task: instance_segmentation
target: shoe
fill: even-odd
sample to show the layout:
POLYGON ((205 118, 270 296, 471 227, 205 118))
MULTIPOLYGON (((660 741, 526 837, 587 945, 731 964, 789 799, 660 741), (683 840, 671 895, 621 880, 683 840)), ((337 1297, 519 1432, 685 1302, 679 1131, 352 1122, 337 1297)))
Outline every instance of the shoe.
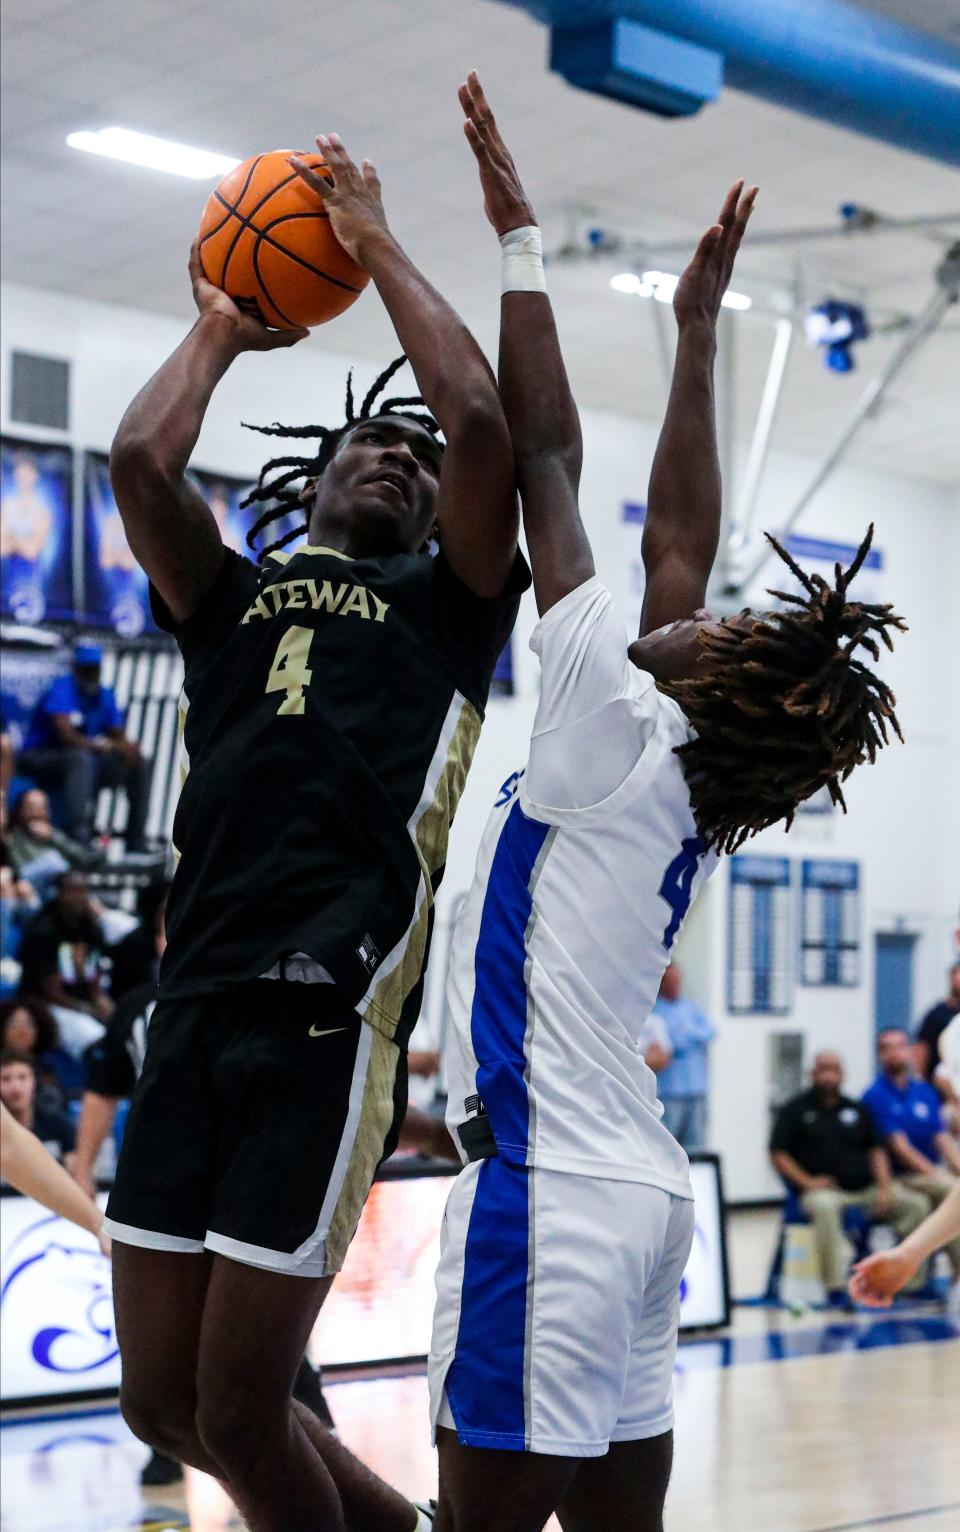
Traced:
POLYGON ((180 1462, 161 1453, 154 1451, 140 1473, 140 1484, 145 1487, 167 1486, 182 1481, 184 1476, 183 1467, 180 1462))
POLYGON ((333 1432, 336 1432, 336 1425, 322 1390, 322 1375, 320 1369, 314 1369, 304 1356, 301 1362, 293 1385, 293 1397, 313 1413, 321 1423, 333 1432))

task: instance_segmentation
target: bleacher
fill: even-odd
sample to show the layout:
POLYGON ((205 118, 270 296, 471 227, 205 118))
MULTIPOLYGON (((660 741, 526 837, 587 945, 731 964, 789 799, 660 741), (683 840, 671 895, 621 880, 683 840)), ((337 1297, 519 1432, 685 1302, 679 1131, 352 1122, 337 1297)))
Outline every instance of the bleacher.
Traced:
MULTIPOLYGON (((104 651, 102 682, 115 689, 119 705, 125 710, 127 737, 137 741, 152 767, 146 835, 159 854, 153 866, 133 865, 124 860, 123 836, 127 818, 127 798, 122 789, 104 788, 99 794, 94 828, 100 837, 109 837, 105 867, 91 874, 90 882, 107 901, 129 906, 137 891, 169 862, 172 821, 180 788, 178 704, 183 678, 182 660, 172 640, 143 636, 134 641, 108 634, 95 636, 104 651)), ((2 634, 4 657, 2 687, 15 741, 19 745, 33 706, 54 676, 69 669, 74 633, 58 628, 43 633, 4 626, 2 634)), ((31 784, 29 778, 16 776, 11 786, 11 802, 31 784)), ((55 820, 63 816, 56 792, 51 797, 55 820)))

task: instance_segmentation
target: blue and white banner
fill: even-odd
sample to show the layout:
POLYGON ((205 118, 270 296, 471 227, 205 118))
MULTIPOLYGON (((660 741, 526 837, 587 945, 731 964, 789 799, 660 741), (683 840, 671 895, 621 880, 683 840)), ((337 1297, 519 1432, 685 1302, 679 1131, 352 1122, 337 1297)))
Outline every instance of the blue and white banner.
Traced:
POLYGON ((13 1195, 0 1200, 0 1397, 5 1404, 13 1399, 30 1399, 119 1387, 120 1363, 114 1328, 110 1261, 102 1254, 93 1236, 51 1213, 29 1199, 13 1195))
MULTIPOLYGON (((225 546, 248 558, 255 559, 255 555, 247 544, 246 533, 260 514, 260 508, 252 507, 242 510, 240 504, 252 487, 249 481, 191 468, 189 474, 212 511, 225 546)), ((282 524, 277 524, 279 530, 269 529, 268 541, 292 529, 302 518, 286 517, 282 524)))
POLYGON ((84 621, 94 626, 111 629, 126 637, 135 637, 146 631, 157 632, 150 614, 148 580, 129 547, 110 481, 108 456, 100 453, 86 452, 83 465, 84 544, 84 621))
POLYGON ((801 981, 804 985, 857 987, 860 979, 860 885, 859 862, 831 859, 809 859, 802 862, 801 981))
MULTIPOLYGON (((832 585, 835 578, 835 566, 838 562, 844 570, 851 565, 857 553, 857 545, 808 535, 789 534, 784 541, 785 548, 807 574, 818 573, 832 585)), ((874 545, 869 551, 853 588, 856 599, 870 603, 877 603, 889 598, 885 594, 885 558, 883 550, 874 545)), ((778 559, 775 567, 771 565, 765 572, 767 577, 765 583, 793 594, 802 594, 799 583, 778 559)))
POLYGON ((14 620, 33 625, 46 620, 70 620, 74 613, 73 588, 73 453, 69 447, 28 441, 5 436, 0 443, 0 593, 0 610, 14 620))
POLYGON ((735 1013, 787 1014, 792 1007, 794 942, 791 902, 791 864, 789 858, 739 853, 729 858, 728 951, 728 1009, 735 1013))

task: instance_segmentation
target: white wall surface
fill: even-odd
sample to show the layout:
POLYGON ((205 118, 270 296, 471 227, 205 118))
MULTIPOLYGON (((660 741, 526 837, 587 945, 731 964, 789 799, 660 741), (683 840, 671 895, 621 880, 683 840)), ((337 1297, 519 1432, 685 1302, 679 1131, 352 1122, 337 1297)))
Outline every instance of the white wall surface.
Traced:
MULTIPOLYGON (((768 831, 753 844, 764 852, 859 859, 861 864, 863 973, 858 989, 797 989, 794 1013, 787 1018, 733 1017, 726 1013, 726 869, 720 868, 683 935, 680 954, 690 992, 708 1006, 721 1028, 712 1056, 711 1141, 724 1155, 728 1194, 738 1200, 777 1193, 777 1183, 767 1166, 769 1036, 778 1031, 803 1031, 808 1055, 828 1044, 844 1053, 850 1090, 862 1090, 872 1075, 873 933, 901 928, 917 932, 916 999, 924 1007, 940 995, 960 899, 960 718, 957 656, 960 650, 960 495, 895 476, 843 469, 826 486, 798 529, 809 534, 856 543, 871 519, 886 560, 883 599, 892 599, 911 625, 883 670, 899 698, 898 712, 908 743, 885 752, 875 769, 861 771, 848 785, 849 816, 789 833, 768 831)), ((73 445, 106 450, 127 402, 183 336, 183 325, 169 318, 7 285, 0 289, 4 386, 8 376, 7 351, 22 348, 73 362, 73 445)), ((196 466, 231 474, 254 473, 269 453, 269 443, 239 428, 239 421, 339 422, 348 359, 327 349, 325 334, 290 352, 241 357, 215 394, 195 455, 196 466)), ((518 696, 493 701, 452 838, 446 879, 439 899, 435 959, 445 956, 450 903, 469 883, 477 841, 500 782, 523 762, 536 696, 538 667, 525 646, 536 616, 530 596, 521 612, 515 643, 518 696)), ((621 601, 627 597, 625 545, 620 516, 623 501, 643 501, 658 425, 586 411, 583 506, 600 573, 621 601)), ((815 467, 813 461, 774 453, 762 488, 758 521, 774 529, 815 467)), ((422 1031, 425 1044, 437 1032, 441 1013, 437 962, 422 1031)), ((837 389, 838 414, 850 407, 854 385, 826 377, 823 386, 837 389)), ((367 362, 357 367, 357 385, 363 390, 376 370, 367 362)), ((3 429, 29 435, 9 421, 6 396, 0 414, 3 429)), ((778 582, 771 564, 760 584, 778 582)))

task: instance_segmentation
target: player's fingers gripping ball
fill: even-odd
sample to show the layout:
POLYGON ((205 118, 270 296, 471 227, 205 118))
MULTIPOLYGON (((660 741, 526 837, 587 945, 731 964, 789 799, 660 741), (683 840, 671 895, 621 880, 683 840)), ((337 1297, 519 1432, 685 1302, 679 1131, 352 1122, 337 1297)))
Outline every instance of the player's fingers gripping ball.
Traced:
MULTIPOLYGON (((288 163, 289 150, 277 150, 254 156, 229 173, 210 195, 200 224, 200 258, 206 278, 229 295, 243 312, 253 314, 272 327, 288 329, 316 326, 338 316, 354 302, 369 280, 368 273, 349 256, 333 234, 328 214, 321 201, 288 163)), ((326 163, 318 152, 300 154, 304 164, 321 171, 326 163)))

